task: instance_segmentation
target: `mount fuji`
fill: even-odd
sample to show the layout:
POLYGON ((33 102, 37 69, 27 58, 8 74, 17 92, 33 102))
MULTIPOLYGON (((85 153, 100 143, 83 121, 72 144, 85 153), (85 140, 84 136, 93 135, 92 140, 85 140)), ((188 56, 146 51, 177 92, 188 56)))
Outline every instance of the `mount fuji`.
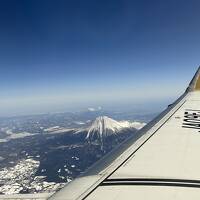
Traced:
POLYGON ((145 125, 145 123, 136 122, 122 121, 117 121, 106 116, 101 116, 96 118, 88 129, 87 135, 86 138, 87 142, 93 144, 100 144, 102 148, 109 143, 111 142, 109 141, 114 141, 118 140, 123 137, 128 137, 128 135, 130 135, 134 133, 145 125))

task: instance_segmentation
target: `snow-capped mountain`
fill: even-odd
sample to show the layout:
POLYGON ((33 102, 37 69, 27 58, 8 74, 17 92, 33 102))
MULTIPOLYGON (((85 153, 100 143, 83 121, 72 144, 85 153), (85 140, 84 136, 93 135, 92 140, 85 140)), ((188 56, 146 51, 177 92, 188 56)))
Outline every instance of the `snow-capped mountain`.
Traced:
POLYGON ((95 143, 93 142, 99 143, 102 145, 104 145, 105 140, 110 136, 116 137, 123 132, 129 130, 130 133, 132 129, 133 133, 134 132, 138 129, 142 128, 145 124, 145 123, 136 122, 122 121, 117 121, 106 116, 101 116, 97 118, 96 119, 88 129, 86 140, 90 143, 95 143))

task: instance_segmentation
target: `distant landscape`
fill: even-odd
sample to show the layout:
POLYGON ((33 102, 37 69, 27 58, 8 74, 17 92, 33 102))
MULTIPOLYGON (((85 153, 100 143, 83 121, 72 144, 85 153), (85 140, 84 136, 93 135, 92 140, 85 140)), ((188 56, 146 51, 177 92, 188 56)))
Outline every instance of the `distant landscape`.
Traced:
POLYGON ((137 134, 137 130, 141 128, 150 120, 154 117, 156 113, 140 115, 134 112, 124 112, 106 111, 101 108, 90 108, 84 111, 78 112, 57 113, 14 117, 0 119, 0 194, 32 193, 39 192, 53 192, 58 190, 85 171, 89 167, 119 144, 132 135, 137 134))

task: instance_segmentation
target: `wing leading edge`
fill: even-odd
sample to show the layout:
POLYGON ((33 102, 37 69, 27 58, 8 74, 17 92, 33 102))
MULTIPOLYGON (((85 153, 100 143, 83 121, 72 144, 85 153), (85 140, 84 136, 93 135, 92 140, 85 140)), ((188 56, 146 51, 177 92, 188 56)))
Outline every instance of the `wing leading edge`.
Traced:
POLYGON ((134 196, 137 200, 163 199, 172 199, 181 200, 190 198, 195 199, 200 199, 200 135, 200 68, 199 68, 184 94, 157 117, 146 126, 139 131, 139 139, 133 137, 126 141, 97 163, 85 173, 70 183, 64 188, 49 198, 51 200, 79 200, 86 199, 93 200, 108 199, 113 200, 132 199, 134 196))

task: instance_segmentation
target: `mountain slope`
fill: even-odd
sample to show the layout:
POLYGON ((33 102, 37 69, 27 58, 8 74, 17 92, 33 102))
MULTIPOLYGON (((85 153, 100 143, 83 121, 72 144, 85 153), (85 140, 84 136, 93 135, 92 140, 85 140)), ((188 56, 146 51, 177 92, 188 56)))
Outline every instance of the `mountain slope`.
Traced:
POLYGON ((110 118, 106 116, 101 116, 97 118, 96 119, 88 129, 86 140, 90 143, 97 143, 101 144, 102 147, 102 149, 105 143, 105 142, 109 137, 116 138, 120 135, 125 131, 131 133, 135 132, 136 130, 141 128, 145 125, 144 123, 136 122, 123 121, 119 121, 119 122, 110 118))

